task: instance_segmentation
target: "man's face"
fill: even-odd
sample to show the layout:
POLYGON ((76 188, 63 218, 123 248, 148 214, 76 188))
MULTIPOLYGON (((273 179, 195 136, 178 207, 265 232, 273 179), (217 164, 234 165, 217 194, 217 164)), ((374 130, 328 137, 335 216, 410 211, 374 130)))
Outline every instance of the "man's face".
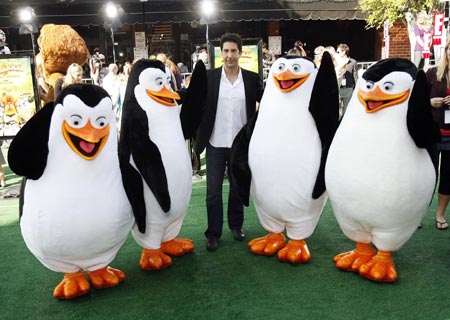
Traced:
POLYGON ((2 31, 0 31, 0 44, 4 44, 6 41, 6 37, 4 32, 2 31))
POLYGON ((241 58, 241 53, 238 48, 238 45, 234 42, 225 42, 223 43, 222 52, 222 57, 224 66, 231 68, 238 67, 240 56, 241 58))

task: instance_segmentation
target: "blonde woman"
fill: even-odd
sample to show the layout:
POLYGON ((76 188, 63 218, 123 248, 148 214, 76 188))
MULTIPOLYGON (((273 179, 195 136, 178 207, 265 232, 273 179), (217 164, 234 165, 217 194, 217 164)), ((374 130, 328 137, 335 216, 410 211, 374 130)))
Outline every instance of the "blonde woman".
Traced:
POLYGON ((80 83, 82 82, 83 73, 83 69, 80 65, 76 63, 72 63, 68 68, 66 74, 66 76, 60 78, 56 81, 54 89, 54 93, 55 99, 64 88, 71 84, 80 83))
POLYGON ((440 155, 438 197, 438 205, 436 215, 436 228, 439 230, 446 230, 449 226, 445 218, 445 212, 450 200, 450 124, 448 120, 448 114, 450 111, 450 40, 445 45, 444 53, 437 66, 428 69, 426 73, 428 85, 430 90, 430 101, 432 109, 433 118, 439 126, 442 136, 441 141, 438 145, 437 156, 440 155))

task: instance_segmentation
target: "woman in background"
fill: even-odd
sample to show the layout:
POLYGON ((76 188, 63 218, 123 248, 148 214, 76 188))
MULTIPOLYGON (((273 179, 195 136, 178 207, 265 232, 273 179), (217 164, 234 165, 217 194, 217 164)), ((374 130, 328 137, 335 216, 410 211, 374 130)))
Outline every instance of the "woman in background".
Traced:
POLYGON ((430 90, 430 101, 432 109, 433 118, 440 128, 442 138, 438 145, 437 156, 440 155, 439 174, 438 199, 438 205, 436 215, 436 228, 439 230, 446 230, 449 226, 445 218, 445 212, 450 200, 450 122, 448 119, 450 111, 450 70, 449 66, 450 60, 450 41, 448 41, 445 46, 444 54, 441 58, 438 65, 427 70, 426 74, 428 83, 430 90))
POLYGON ((55 84, 54 93, 55 99, 64 88, 71 84, 80 83, 82 82, 83 70, 83 69, 80 65, 76 63, 72 63, 68 68, 65 76, 58 79, 57 80, 55 84))

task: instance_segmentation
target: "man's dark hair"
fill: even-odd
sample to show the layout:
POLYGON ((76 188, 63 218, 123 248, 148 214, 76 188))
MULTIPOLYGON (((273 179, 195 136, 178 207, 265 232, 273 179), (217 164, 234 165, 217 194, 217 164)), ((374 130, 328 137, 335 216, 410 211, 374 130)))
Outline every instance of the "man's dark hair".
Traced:
POLYGON ((233 33, 227 33, 223 35, 222 36, 220 40, 220 47, 222 51, 223 49, 223 44, 226 42, 233 42, 237 44, 239 52, 242 52, 242 41, 241 37, 237 34, 233 33))

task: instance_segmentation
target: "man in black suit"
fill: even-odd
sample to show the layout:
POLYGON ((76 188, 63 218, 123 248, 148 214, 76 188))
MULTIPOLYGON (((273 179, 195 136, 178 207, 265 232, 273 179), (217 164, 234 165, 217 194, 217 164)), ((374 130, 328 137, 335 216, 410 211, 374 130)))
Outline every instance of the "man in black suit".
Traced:
MULTIPOLYGON (((230 149, 234 138, 247 121, 255 114, 257 101, 261 99, 263 91, 262 81, 258 74, 239 68, 239 62, 242 52, 242 40, 238 34, 226 34, 221 37, 220 46, 224 66, 208 71, 208 88, 206 106, 197 135, 195 151, 199 154, 206 148, 206 158, 207 190, 206 201, 208 220, 208 227, 205 233, 207 240, 206 247, 208 251, 215 251, 218 247, 218 243, 222 234, 223 220, 222 187, 225 170, 229 165, 230 149)), ((243 205, 232 187, 230 186, 228 205, 228 224, 234 238, 240 242, 246 237, 243 229, 243 205)))

